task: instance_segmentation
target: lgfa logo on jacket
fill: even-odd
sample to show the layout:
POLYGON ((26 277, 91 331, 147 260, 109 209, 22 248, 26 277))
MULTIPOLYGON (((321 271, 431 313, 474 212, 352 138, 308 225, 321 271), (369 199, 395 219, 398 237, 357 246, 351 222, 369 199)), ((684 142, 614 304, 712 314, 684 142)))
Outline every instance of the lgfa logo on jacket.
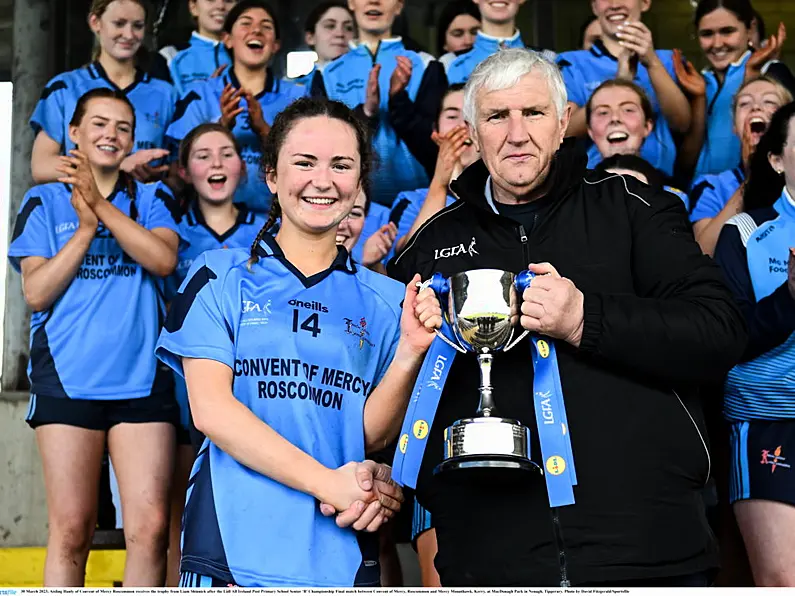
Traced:
POLYGON ((449 248, 435 249, 435 260, 458 256, 463 254, 467 254, 471 257, 479 254, 475 247, 477 238, 473 237, 468 247, 463 243, 449 248))

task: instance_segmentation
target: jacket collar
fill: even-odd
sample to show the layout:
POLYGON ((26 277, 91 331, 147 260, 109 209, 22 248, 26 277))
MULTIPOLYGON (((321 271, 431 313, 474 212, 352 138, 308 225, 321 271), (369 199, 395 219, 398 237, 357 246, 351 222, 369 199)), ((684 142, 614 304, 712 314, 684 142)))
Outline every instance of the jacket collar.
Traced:
MULTIPOLYGON (((553 159, 549 175, 550 192, 547 196, 554 196, 553 202, 563 199, 573 187, 579 184, 587 169, 587 155, 574 138, 566 138, 553 159)), ((456 197, 489 212, 494 212, 494 207, 485 191, 490 174, 483 161, 479 160, 467 168, 450 186, 451 190, 456 197)))

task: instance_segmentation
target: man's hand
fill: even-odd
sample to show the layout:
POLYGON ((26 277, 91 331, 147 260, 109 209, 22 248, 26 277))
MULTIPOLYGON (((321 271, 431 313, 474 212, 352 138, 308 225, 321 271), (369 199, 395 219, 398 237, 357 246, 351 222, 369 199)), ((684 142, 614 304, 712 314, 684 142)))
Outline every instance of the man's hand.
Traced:
POLYGON ((682 53, 680 49, 673 49, 673 64, 676 76, 681 87, 687 92, 690 97, 702 97, 706 95, 706 83, 704 78, 698 71, 690 61, 684 61, 682 53))
POLYGON ((647 67, 659 59, 656 54, 653 43, 653 38, 651 32, 646 25, 641 22, 629 22, 619 26, 618 36, 622 47, 635 53, 643 65, 647 67))
POLYGON ((582 338, 584 315, 584 297, 571 280, 561 277, 550 263, 529 264, 529 270, 536 274, 529 287, 523 294, 520 323, 522 327, 534 333, 538 333, 556 339, 561 339, 578 348, 582 338))
POLYGON ((407 87, 411 78, 413 67, 410 59, 405 56, 397 56, 397 65, 390 79, 390 83, 389 96, 392 97, 407 87))
POLYGON ((757 49, 749 58, 745 67, 745 82, 757 78, 762 75, 762 70, 767 63, 772 60, 776 60, 780 57, 783 46, 787 36, 786 29, 784 23, 780 23, 776 34, 772 35, 769 39, 765 47, 757 49))
POLYGON ((370 72, 367 84, 365 102, 363 107, 365 115, 369 118, 373 118, 378 114, 380 106, 380 90, 379 77, 381 68, 381 64, 376 64, 370 72))

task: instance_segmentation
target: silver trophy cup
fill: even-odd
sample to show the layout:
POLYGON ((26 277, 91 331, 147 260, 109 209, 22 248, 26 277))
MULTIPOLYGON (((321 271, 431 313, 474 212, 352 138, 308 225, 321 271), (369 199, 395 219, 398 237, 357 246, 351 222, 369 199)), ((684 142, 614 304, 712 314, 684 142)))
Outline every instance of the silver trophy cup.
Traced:
POLYGON ((445 294, 439 296, 455 341, 440 333, 440 337, 460 352, 470 351, 476 354, 480 369, 480 399, 476 415, 457 421, 444 431, 445 449, 444 460, 433 472, 440 473, 458 469, 508 468, 537 471, 539 466, 530 460, 530 433, 528 428, 518 420, 499 417, 491 383, 491 370, 494 353, 509 350, 527 335, 526 331, 515 338, 520 314, 521 297, 515 286, 515 274, 490 268, 463 272, 452 276, 444 285, 445 294))

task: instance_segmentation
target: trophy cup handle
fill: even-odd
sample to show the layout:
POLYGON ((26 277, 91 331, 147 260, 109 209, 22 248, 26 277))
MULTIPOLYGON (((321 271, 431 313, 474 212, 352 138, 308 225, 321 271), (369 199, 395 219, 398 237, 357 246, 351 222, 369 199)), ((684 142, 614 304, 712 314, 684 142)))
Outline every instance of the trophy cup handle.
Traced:
MULTIPOLYGON (((514 285, 520 299, 526 289, 528 289, 535 275, 534 273, 528 270, 524 270, 517 274, 514 281, 514 285)), ((505 347, 503 351, 508 351, 514 347, 526 337, 529 335, 529 331, 524 330, 519 336, 515 338, 505 347)))
POLYGON ((449 292, 449 282, 442 274, 437 272, 428 280, 418 283, 419 292, 429 287, 433 290, 442 305, 442 324, 441 329, 435 330, 435 334, 443 341, 451 347, 461 353, 466 353, 466 350, 459 345, 454 339, 450 339, 448 336, 456 337, 452 333, 444 305, 447 301, 449 292))

